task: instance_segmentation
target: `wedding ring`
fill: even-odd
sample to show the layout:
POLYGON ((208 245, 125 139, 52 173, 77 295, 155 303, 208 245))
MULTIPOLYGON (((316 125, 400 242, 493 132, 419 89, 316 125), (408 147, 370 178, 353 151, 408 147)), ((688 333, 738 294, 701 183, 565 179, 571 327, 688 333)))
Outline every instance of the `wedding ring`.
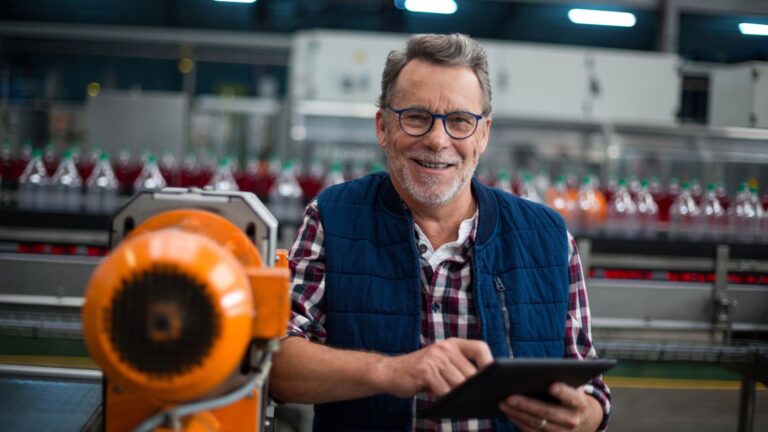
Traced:
POLYGON ((546 419, 542 418, 538 426, 538 430, 543 430, 546 426, 548 422, 546 419))

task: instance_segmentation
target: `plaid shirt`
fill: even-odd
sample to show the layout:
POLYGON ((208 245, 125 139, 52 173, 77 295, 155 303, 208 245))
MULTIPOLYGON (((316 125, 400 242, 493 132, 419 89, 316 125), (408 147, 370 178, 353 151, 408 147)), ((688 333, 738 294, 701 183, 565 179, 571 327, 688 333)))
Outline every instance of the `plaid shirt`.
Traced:
MULTIPOLYGON (((469 339, 480 339, 480 330, 474 304, 474 293, 471 287, 471 250, 475 239, 477 214, 461 223, 457 240, 434 250, 418 225, 414 224, 421 265, 421 331, 420 342, 422 347, 450 337, 469 339)), ((324 328, 325 314, 321 308, 325 287, 325 271, 323 241, 324 236, 316 199, 306 209, 302 225, 289 256, 290 268, 293 276, 292 301, 292 312, 288 330, 289 336, 301 336, 320 343, 325 343, 326 333, 324 328)), ((569 305, 566 326, 564 358, 596 358, 596 351, 592 344, 590 319, 585 282, 574 238, 568 232, 569 248, 569 305)), ((491 420, 477 419, 431 421, 414 416, 413 430, 418 431, 494 431, 491 420)), ((605 430, 610 410, 610 392, 600 376, 585 386, 585 391, 600 402, 604 410, 604 418, 599 430, 605 430)), ((414 405, 415 413, 433 402, 425 392, 415 396, 414 405)))

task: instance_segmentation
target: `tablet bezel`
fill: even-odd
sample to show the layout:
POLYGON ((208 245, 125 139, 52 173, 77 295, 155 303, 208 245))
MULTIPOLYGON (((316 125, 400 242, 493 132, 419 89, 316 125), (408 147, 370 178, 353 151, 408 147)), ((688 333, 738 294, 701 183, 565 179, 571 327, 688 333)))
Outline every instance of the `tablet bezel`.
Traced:
POLYGON ((556 402, 547 390, 553 382, 562 382, 574 387, 580 386, 601 373, 615 366, 616 361, 608 359, 586 360, 545 358, 541 359, 523 358, 525 359, 498 359, 419 413, 419 417, 431 419, 448 418, 454 419, 471 418, 495 418, 504 416, 497 406, 499 401, 512 394, 520 394, 551 402, 556 402))

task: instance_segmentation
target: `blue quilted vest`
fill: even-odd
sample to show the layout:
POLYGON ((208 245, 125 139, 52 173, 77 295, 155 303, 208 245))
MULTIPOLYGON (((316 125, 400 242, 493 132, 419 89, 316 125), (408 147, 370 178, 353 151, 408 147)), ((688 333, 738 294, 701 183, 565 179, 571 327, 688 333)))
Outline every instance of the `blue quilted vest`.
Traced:
MULTIPOLYGON (((395 355, 419 350, 420 322, 420 265, 412 219, 402 203, 387 174, 378 173, 325 190, 318 198, 319 211, 324 231, 324 246, 326 258, 325 292, 323 308, 326 312, 327 345, 334 347, 371 351, 395 355)), ((568 301, 568 246, 564 223, 556 213, 545 207, 484 186, 473 179, 471 191, 478 202, 479 215, 476 239, 472 252, 472 281, 483 337, 496 357, 563 357, 565 324, 568 301)), ((413 400, 386 395, 378 395, 360 399, 316 405, 314 423, 315 431, 406 431, 411 429, 413 400)), ((508 422, 496 421, 496 430, 515 430, 508 422)))

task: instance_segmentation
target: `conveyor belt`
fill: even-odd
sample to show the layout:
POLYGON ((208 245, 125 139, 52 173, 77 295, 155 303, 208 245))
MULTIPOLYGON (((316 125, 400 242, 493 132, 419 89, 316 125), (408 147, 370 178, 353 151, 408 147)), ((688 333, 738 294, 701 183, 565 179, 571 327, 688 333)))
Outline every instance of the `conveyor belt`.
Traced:
POLYGON ((101 403, 102 382, 98 371, 75 370, 58 368, 42 368, 27 366, 19 367, 1 366, 0 371, 0 423, 2 430, 13 431, 53 431, 57 432, 80 431, 101 403))

